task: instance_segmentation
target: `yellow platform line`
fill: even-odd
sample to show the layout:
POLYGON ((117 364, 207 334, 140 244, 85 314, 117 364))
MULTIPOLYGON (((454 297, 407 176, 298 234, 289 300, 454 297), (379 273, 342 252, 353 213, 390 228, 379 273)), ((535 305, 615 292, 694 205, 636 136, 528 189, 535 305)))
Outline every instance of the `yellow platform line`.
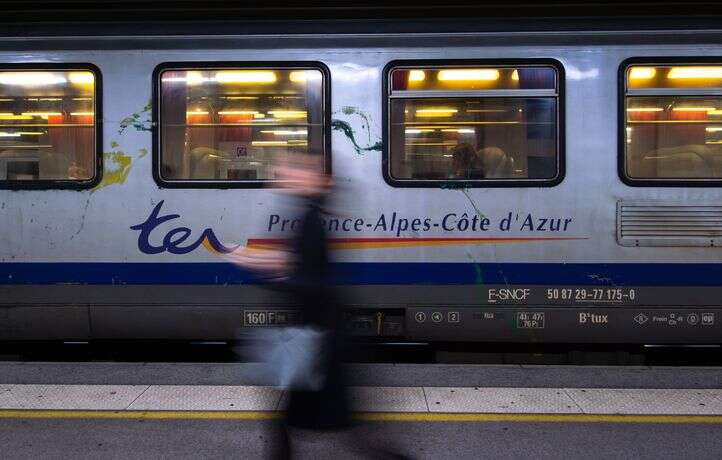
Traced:
MULTIPOLYGON (((412 413, 390 412, 360 412, 353 415, 358 420, 376 422, 479 422, 483 423, 496 422, 519 423, 619 423, 642 424, 722 424, 722 415, 615 415, 593 414, 514 414, 502 413, 498 414, 488 413, 412 413)), ((156 420, 244 420, 259 421, 277 419, 282 416, 282 412, 262 411, 141 411, 124 410, 120 411, 96 410, 0 410, 0 419, 133 419, 156 420)))

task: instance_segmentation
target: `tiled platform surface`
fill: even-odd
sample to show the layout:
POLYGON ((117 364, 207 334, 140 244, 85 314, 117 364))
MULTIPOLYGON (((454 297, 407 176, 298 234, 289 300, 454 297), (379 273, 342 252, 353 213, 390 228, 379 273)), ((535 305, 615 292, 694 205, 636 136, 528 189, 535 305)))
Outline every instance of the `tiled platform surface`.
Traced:
MULTIPOLYGON (((351 387, 350 394, 355 410, 364 412, 443 413, 585 414, 660 415, 722 415, 722 389, 620 389, 566 388, 501 388, 479 387, 351 387)), ((64 385, 10 384, 0 386, 0 410, 106 410, 129 411, 274 411, 282 407, 285 399, 283 389, 265 386, 126 385, 64 385)))

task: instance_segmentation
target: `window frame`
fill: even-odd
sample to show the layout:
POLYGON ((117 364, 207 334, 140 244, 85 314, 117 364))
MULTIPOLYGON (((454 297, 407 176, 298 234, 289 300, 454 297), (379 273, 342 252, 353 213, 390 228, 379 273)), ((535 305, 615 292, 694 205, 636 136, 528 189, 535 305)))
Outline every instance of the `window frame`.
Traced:
MULTIPOLYGON (((548 58, 519 59, 429 59, 395 60, 388 62, 383 70, 382 82, 382 171, 385 182, 392 187, 427 188, 508 188, 551 187, 558 185, 564 180, 566 174, 565 163, 565 74, 563 65, 559 60, 548 58), (391 73, 398 68, 445 67, 510 67, 551 66, 556 72, 557 86, 556 91, 557 111, 556 115, 557 125, 556 129, 557 165, 557 175, 550 179, 481 179, 465 180, 443 179, 396 179, 391 174, 391 154, 389 146, 390 124, 391 86, 391 73)), ((505 94, 497 97, 516 98, 531 97, 527 95, 513 96, 505 94)))
POLYGON ((95 79, 94 86, 94 102, 95 114, 94 118, 95 142, 95 165, 93 177, 85 181, 65 179, 39 180, 34 181, 26 180, 0 180, 0 190, 75 190, 80 191, 95 188, 103 179, 103 120, 102 101, 103 97, 102 82, 102 73, 99 67, 91 63, 83 63, 69 62, 55 63, 39 62, 37 63, 0 63, 0 71, 26 71, 30 70, 45 71, 51 70, 60 71, 88 71, 93 73, 95 79))
POLYGON ((216 180, 193 180, 189 179, 171 180, 164 179, 161 175, 162 150, 161 141, 161 74, 167 70, 216 70, 220 69, 235 70, 311 69, 321 71, 323 80, 323 133, 324 163, 327 174, 331 174, 332 157, 331 142, 331 76, 330 71, 326 65, 319 61, 175 61, 159 63, 155 68, 152 75, 152 175, 157 185, 161 188, 192 189, 246 189, 277 188, 282 186, 282 181, 272 180, 246 180, 242 181, 216 180))
MULTIPOLYGON (((698 64, 702 65, 717 64, 722 65, 722 57, 716 56, 708 57, 674 56, 653 57, 630 57, 621 62, 618 71, 618 147, 617 164, 618 176, 625 185, 635 187, 722 187, 722 178, 711 179, 673 178, 636 179, 627 176, 626 167, 626 111, 627 93, 626 76, 629 66, 640 65, 690 65, 698 64)), ((692 94, 688 96, 712 96, 716 95, 722 97, 722 87, 715 92, 715 89, 710 89, 708 93, 704 90, 697 94, 692 94)), ((679 95, 684 96, 685 89, 680 89, 679 95)), ((664 96, 664 89, 656 95, 664 96)), ((655 96, 651 90, 649 96, 655 96)), ((676 91, 668 91, 671 95, 676 91)))

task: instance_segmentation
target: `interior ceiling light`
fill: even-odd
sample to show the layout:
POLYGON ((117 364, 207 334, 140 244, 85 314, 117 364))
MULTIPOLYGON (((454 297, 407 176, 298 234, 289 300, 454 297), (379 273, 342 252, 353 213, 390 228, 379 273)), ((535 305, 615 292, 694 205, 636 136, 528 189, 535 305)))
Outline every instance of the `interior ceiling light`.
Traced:
POLYGON ((235 70, 233 71, 220 71, 215 74, 215 80, 221 83, 272 83, 276 82, 276 72, 259 70, 235 70))
POLYGON ((496 69, 455 69, 451 70, 442 70, 438 72, 438 81, 486 81, 497 80, 499 77, 499 71, 496 69))
POLYGON ((222 111, 219 111, 218 114, 221 115, 255 115, 259 112, 251 110, 250 110, 226 110, 222 111))
POLYGON ((279 146, 288 145, 288 141, 282 140, 284 141, 252 141, 251 145, 256 146, 279 146))
POLYGON ((2 72, 0 75, 0 84, 6 85, 29 86, 41 86, 66 83, 67 81, 63 76, 49 72, 2 72))
POLYGON ((16 115, 12 113, 0 113, 0 120, 32 120, 33 117, 29 115, 16 115))
POLYGON ((425 80, 425 72, 422 70, 410 70, 409 72, 408 81, 412 82, 412 81, 416 82, 425 80))
POLYGON ((713 107, 705 107, 699 106, 701 107, 675 107, 672 109, 673 111, 686 112, 708 112, 717 110, 713 107))
POLYGON ((455 132, 461 134, 471 134, 475 133, 475 130, 473 129, 443 129, 440 131, 445 132, 455 132))
POLYGON ((262 130, 259 132, 266 134, 273 134, 279 136, 303 135, 307 135, 307 130, 262 130))
POLYGON ((669 72, 667 76, 670 79, 722 79, 722 67, 716 66, 691 66, 689 67, 673 67, 669 72))
POLYGON ((629 79, 649 79, 653 78, 656 74, 656 69, 653 67, 632 67, 629 73, 629 79))
POLYGON ((268 113, 272 115, 276 118, 304 118, 308 115, 306 111, 282 110, 276 111, 269 111, 268 113))
POLYGON ((458 109, 446 108, 434 108, 430 109, 416 109, 416 117, 448 117, 458 112, 458 109))
POLYGON ((289 78, 291 82, 302 83, 307 81, 307 77, 305 71, 294 71, 290 72, 289 78))
POLYGON ((32 116, 43 117, 56 116, 60 116, 63 114, 59 112, 25 112, 21 114, 23 115, 21 116, 32 116))
POLYGON ((299 71, 294 71, 290 72, 289 76, 290 82, 301 83, 306 82, 310 80, 320 80, 321 76, 320 72, 316 70, 303 70, 299 71))
POLYGON ((89 72, 70 72, 68 78, 72 84, 80 84, 84 85, 93 84, 95 80, 93 73, 89 72))

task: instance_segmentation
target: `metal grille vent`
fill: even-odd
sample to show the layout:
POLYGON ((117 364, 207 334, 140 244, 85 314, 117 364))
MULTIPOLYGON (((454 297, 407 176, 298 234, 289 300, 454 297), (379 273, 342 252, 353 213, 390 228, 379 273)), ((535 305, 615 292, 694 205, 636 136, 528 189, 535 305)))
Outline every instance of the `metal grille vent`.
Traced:
POLYGON ((617 205, 617 239, 619 244, 623 246, 705 246, 709 247, 722 246, 722 205, 708 205, 659 202, 619 201, 617 205))

